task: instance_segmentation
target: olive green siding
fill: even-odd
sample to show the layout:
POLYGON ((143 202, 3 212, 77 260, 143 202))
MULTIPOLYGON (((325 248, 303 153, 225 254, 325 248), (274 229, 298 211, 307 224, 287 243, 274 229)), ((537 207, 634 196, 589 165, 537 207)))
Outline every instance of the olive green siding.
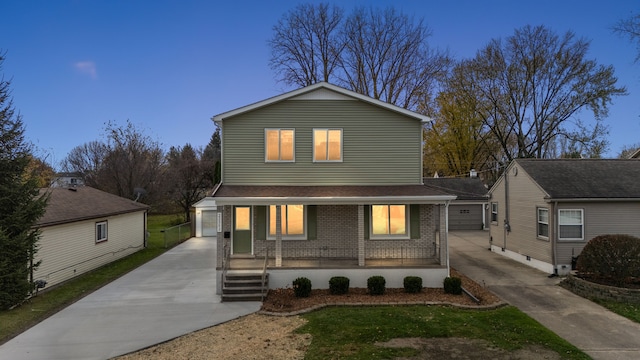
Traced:
MULTIPOLYGON (((552 211, 549 204, 544 201, 544 193, 522 169, 518 169, 516 174, 511 166, 504 175, 492 189, 490 202, 498 202, 498 221, 490 224, 490 234, 494 245, 519 254, 525 256, 548 263, 552 262, 553 257, 550 239, 538 238, 537 233, 537 207, 548 208, 552 218, 552 211), (508 209, 510 231, 505 233, 504 226, 508 209), (505 182, 509 190, 508 203, 505 194, 505 182)), ((550 230, 552 225, 552 219, 550 219, 550 230)))
POLYGON ((223 183, 229 185, 348 185, 421 184, 421 149, 422 125, 419 120, 411 118, 356 100, 288 100, 223 120, 222 128, 223 156, 223 183), (313 163, 313 153, 312 132, 313 128, 343 128, 343 162, 313 163), (265 132, 267 128, 295 129, 295 162, 283 163, 265 162, 265 132))

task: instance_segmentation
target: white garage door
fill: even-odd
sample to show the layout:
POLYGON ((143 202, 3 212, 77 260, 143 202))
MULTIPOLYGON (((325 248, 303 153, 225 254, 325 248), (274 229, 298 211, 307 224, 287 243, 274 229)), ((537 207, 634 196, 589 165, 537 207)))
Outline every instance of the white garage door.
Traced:
POLYGON ((213 236, 217 236, 216 229, 216 224, 217 226, 216 217, 216 211, 212 211, 202 211, 202 237, 213 236))
POLYGON ((465 205, 449 205, 449 230, 480 230, 483 228, 482 213, 482 204, 469 204, 465 205))

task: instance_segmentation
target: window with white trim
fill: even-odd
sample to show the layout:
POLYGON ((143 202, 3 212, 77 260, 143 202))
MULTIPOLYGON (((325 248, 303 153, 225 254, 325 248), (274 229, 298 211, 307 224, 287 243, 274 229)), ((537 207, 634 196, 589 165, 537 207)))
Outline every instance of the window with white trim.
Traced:
POLYGON ((107 221, 103 221, 101 222, 97 222, 95 226, 96 231, 96 235, 95 242, 97 243, 105 241, 107 241, 107 233, 108 235, 107 228, 107 221))
POLYGON ((334 161, 338 162, 342 161, 342 129, 313 129, 313 161, 317 162, 334 161))
POLYGON ((546 208, 537 208, 537 236, 543 238, 548 238, 549 234, 549 210, 546 208))
POLYGON ((295 162, 295 129, 265 129, 265 161, 270 162, 295 162))
POLYGON ((558 225, 559 233, 558 240, 584 240, 584 224, 583 209, 558 209, 558 225))
POLYGON ((409 234, 408 232, 409 214, 407 205, 371 205, 371 237, 397 237, 406 238, 409 234))
MULTIPOLYGON (((306 229, 305 225, 306 209, 304 205, 281 205, 281 233, 283 239, 306 239, 306 229)), ((268 214, 268 239, 275 239, 276 235, 276 206, 270 204, 268 214)))
POLYGON ((492 202, 491 205, 491 222, 496 223, 497 223, 498 219, 498 203, 496 202, 492 202))

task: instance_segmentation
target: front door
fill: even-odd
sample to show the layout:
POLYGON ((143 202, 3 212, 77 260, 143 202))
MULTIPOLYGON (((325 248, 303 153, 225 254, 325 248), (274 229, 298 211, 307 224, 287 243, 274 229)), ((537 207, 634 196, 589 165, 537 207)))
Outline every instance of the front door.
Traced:
POLYGON ((233 239, 232 254, 251 254, 252 252, 251 214, 251 206, 234 206, 233 239))

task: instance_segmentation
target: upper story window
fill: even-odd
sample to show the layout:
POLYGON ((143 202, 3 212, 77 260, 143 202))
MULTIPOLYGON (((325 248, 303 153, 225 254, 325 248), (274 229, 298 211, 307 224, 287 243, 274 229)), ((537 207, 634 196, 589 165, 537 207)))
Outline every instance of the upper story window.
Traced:
POLYGON ((295 161, 294 149, 295 147, 295 129, 265 129, 265 161, 274 161, 291 162, 295 161))
POLYGON ((584 240, 584 232, 583 209, 559 209, 558 213, 559 239, 562 240, 584 240))
POLYGON ((95 242, 97 243, 105 241, 107 241, 107 221, 103 221, 101 222, 97 222, 96 225, 96 237, 95 242))
POLYGON ((333 161, 342 161, 342 129, 313 129, 313 158, 314 162, 333 161))
POLYGON ((378 237, 408 237, 408 213, 406 205, 371 205, 371 233, 373 238, 378 237))
POLYGON ((537 208, 537 237, 548 238, 549 234, 549 210, 546 208, 537 208))

